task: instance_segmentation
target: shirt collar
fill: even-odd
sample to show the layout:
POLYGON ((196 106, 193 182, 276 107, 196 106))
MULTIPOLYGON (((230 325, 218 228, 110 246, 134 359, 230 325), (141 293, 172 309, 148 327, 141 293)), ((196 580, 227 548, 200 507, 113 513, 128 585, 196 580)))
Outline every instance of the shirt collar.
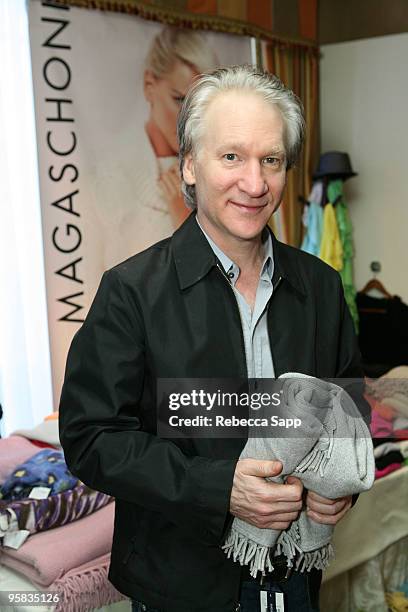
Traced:
MULTIPOLYGON (((173 235, 171 239, 171 249, 181 290, 185 290, 201 280, 217 265, 217 258, 204 234, 195 219, 196 215, 194 211, 173 235)), ((266 229, 272 240, 274 261, 273 280, 274 287, 281 277, 286 281, 302 296, 306 297, 307 293, 303 278, 305 275, 303 271, 303 265, 300 265, 303 260, 296 249, 278 241, 267 225, 266 229)), ((158 249, 165 248, 167 241, 163 241, 154 246, 158 249)))
MULTIPOLYGON (((261 270, 261 277, 266 273, 270 281, 272 280, 274 270, 273 249, 273 245, 270 232, 265 228, 262 235, 262 239, 264 251, 264 258, 261 270)), ((206 232, 201 225, 196 216, 196 221, 207 240, 213 251, 223 267, 225 272, 227 273, 231 271, 236 273, 235 274, 234 282, 238 279, 240 269, 218 246, 206 232)))

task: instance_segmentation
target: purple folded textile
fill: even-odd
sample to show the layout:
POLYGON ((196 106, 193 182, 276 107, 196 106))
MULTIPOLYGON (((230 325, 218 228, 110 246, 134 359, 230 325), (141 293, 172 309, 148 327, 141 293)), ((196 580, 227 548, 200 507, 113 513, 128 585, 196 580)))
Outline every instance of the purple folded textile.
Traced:
POLYGON ((18 530, 28 530, 31 534, 64 525, 88 515, 105 506, 114 499, 107 494, 92 489, 81 482, 73 488, 43 499, 29 499, 8 501, 0 500, 0 537, 7 532, 18 530))

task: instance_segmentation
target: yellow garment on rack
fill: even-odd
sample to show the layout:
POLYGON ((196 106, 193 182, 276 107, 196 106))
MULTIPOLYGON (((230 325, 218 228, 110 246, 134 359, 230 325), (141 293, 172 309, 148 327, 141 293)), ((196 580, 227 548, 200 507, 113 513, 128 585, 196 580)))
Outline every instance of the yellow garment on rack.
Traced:
POLYGON ((386 601, 389 607, 390 612, 408 612, 408 600, 403 592, 394 592, 390 593, 386 593, 386 601))
POLYGON ((333 205, 331 203, 327 203, 324 208, 323 217, 323 224, 322 237, 319 257, 338 271, 340 271, 343 267, 343 250, 338 227, 335 213, 333 205))

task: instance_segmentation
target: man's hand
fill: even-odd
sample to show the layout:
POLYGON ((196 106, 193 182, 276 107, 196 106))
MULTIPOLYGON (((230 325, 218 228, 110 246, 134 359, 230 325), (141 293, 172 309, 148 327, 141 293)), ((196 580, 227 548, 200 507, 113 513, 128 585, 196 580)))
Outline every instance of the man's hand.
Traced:
POLYGON ((309 490, 306 497, 307 514, 310 519, 317 523, 325 524, 334 526, 340 521, 350 508, 352 503, 352 496, 346 496, 332 500, 321 496, 309 490))
POLYGON ((287 484, 279 484, 267 481, 264 478, 279 475, 282 469, 282 464, 278 461, 272 461, 249 459, 238 460, 235 472, 230 503, 230 512, 235 516, 259 528, 282 530, 287 529, 292 521, 296 520, 302 507, 302 499, 303 485, 299 479, 292 476, 287 478, 287 484))

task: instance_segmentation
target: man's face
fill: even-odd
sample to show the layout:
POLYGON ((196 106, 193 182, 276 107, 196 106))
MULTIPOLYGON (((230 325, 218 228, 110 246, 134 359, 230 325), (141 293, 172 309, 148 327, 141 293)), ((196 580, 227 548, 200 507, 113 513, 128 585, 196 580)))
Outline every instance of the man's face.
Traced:
POLYGON ((144 81, 145 95, 151 106, 151 118, 159 129, 168 144, 175 154, 179 153, 176 132, 177 115, 186 93, 194 78, 198 73, 189 65, 179 60, 176 60, 171 71, 164 78, 156 78, 149 69, 145 73, 144 81))
POLYGON ((203 227, 215 240, 251 240, 259 236, 271 216, 277 209, 281 201, 286 181, 286 162, 284 142, 284 124, 279 110, 274 106, 265 102, 260 95, 252 92, 232 91, 219 94, 211 102, 203 119, 202 133, 195 154, 186 156, 183 173, 186 184, 195 184, 196 190, 198 218, 203 227))

